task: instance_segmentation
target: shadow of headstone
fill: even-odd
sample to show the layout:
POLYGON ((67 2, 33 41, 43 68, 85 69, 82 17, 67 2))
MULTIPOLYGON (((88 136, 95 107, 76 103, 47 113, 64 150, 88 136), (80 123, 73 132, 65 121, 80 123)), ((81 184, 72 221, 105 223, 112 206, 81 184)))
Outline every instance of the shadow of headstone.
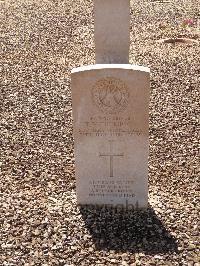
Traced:
POLYGON ((126 211, 103 207, 104 208, 99 208, 95 207, 91 206, 80 206, 80 211, 85 222, 85 225, 89 231, 93 239, 96 249, 101 250, 114 250, 120 252, 142 252, 146 254, 168 253, 177 252, 177 244, 176 240, 167 230, 152 208, 150 207, 145 211, 126 211))

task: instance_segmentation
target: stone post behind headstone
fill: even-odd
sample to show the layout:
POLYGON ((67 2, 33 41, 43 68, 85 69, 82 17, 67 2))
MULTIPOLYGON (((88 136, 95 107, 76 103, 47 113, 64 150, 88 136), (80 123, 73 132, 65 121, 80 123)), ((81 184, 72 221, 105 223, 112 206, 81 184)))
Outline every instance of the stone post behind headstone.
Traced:
POLYGON ((95 41, 96 63, 99 64, 109 64, 113 63, 118 64, 129 64, 129 57, 130 35, 130 0, 94 0, 95 29, 95 41))

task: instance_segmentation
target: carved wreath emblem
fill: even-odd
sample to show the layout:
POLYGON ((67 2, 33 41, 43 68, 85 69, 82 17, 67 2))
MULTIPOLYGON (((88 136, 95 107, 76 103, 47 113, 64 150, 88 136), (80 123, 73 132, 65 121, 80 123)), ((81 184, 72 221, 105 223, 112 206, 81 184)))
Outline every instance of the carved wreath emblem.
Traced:
POLYGON ((98 108, 104 112, 111 114, 113 114, 119 112, 123 110, 127 107, 129 99, 129 92, 128 88, 125 83, 121 80, 117 78, 111 77, 108 77, 101 79, 96 82, 92 89, 92 95, 93 101, 98 108))

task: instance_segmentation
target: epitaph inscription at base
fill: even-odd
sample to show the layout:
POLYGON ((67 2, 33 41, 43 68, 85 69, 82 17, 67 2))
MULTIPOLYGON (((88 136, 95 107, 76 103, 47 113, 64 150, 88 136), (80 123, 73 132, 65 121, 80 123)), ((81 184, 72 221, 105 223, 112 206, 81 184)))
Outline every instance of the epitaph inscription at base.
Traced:
POLYGON ((120 204, 124 205, 131 204, 137 207, 142 208, 147 207, 148 181, 148 169, 147 165, 148 159, 148 113, 149 91, 149 68, 127 65, 95 65, 75 69, 72 73, 72 96, 75 150, 75 169, 77 184, 77 198, 79 204, 114 205, 120 204))

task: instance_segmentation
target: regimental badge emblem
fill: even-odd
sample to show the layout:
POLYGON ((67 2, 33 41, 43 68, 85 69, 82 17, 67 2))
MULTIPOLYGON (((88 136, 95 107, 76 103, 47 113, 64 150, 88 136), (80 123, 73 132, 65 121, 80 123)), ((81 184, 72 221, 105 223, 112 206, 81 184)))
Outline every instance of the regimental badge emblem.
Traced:
POLYGON ((122 111, 128 106, 129 100, 129 90, 125 83, 120 79, 113 77, 107 77, 99 80, 95 83, 92 89, 92 98, 95 105, 101 110, 106 113, 110 114, 114 114, 122 111))

